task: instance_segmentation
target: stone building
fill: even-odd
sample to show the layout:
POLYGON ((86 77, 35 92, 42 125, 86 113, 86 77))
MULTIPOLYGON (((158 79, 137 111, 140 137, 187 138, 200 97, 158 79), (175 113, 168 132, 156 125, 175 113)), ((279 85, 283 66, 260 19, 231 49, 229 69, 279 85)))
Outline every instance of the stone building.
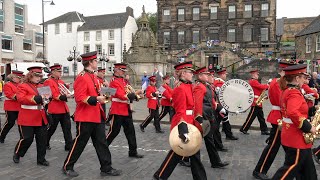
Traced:
POLYGON ((131 46, 128 50, 124 49, 123 56, 123 61, 129 64, 129 69, 130 81, 134 86, 141 85, 141 78, 145 70, 150 76, 152 73, 154 68, 158 68, 159 72, 165 75, 167 71, 167 67, 166 63, 167 57, 159 48, 158 43, 152 31, 149 26, 148 17, 143 6, 143 11, 141 17, 138 21, 138 31, 134 34, 132 34, 132 42, 131 46))

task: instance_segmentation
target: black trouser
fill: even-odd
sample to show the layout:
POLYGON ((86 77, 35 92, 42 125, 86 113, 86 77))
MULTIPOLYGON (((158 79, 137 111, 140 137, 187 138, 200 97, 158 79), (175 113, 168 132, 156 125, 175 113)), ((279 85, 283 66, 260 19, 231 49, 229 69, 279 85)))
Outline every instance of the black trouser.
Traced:
POLYGON ((281 132, 278 128, 278 125, 272 124, 272 129, 271 129, 269 138, 267 140, 267 144, 268 144, 264 149, 257 164, 255 168, 255 171, 265 174, 267 174, 267 173, 275 158, 277 154, 281 144, 281 132))
POLYGON ((312 152, 311 149, 298 149, 284 146, 285 152, 286 152, 284 165, 278 169, 272 179, 274 180, 285 179, 293 179, 297 176, 297 179, 306 180, 317 180, 317 174, 313 160, 312 156, 312 152))
MULTIPOLYGON (((211 128, 210 132, 204 137, 205 145, 207 150, 211 165, 214 165, 221 162, 220 156, 219 155, 217 151, 217 148, 215 146, 213 134, 213 129, 211 128)), ((212 121, 210 121, 211 127, 213 126, 214 122, 212 121)))
POLYGON ((155 110, 153 109, 149 109, 149 115, 141 124, 142 127, 145 128, 146 128, 153 118, 154 120, 154 125, 156 130, 161 130, 159 116, 159 108, 158 106, 155 110))
POLYGON ((114 115, 110 115, 111 119, 111 123, 109 131, 107 135, 107 141, 108 145, 110 145, 120 132, 121 126, 123 127, 123 130, 128 142, 129 148, 129 154, 131 154, 133 155, 137 153, 137 145, 136 140, 135 129, 133 124, 132 115, 130 112, 128 116, 114 115))
POLYGON ((52 136, 56 130, 59 123, 60 122, 62 130, 64 135, 65 145, 65 149, 67 150, 71 149, 72 144, 72 140, 71 127, 70 115, 69 113, 65 113, 63 114, 53 114, 49 115, 52 117, 52 124, 51 124, 49 129, 48 130, 47 146, 51 145, 50 144, 50 140, 52 136))
POLYGON ((18 156, 23 157, 32 143, 35 136, 36 141, 37 155, 37 162, 43 162, 45 159, 46 151, 47 131, 47 127, 46 125, 40 126, 20 126, 19 124, 20 139, 15 148, 15 152, 18 156))
POLYGON ((106 172, 110 170, 111 170, 111 156, 108 145, 106 141, 105 132, 105 124, 103 123, 80 122, 77 122, 76 125, 77 129, 77 133, 76 137, 73 141, 73 145, 71 150, 68 155, 64 163, 64 167, 62 167, 66 170, 70 170, 73 169, 74 165, 77 161, 82 153, 90 137, 91 137, 92 142, 98 156, 99 161, 101 166, 100 169, 102 172, 106 172))
POLYGON ((169 118, 171 119, 169 119, 171 123, 172 118, 174 114, 174 112, 172 106, 162 106, 162 109, 160 113, 159 121, 161 121, 169 112, 169 118))
POLYGON ((0 133, 0 140, 5 140, 5 139, 11 128, 15 125, 15 121, 16 121, 18 117, 19 111, 6 111, 6 119, 7 119, 3 127, 3 128, 0 133))
MULTIPOLYGON (((164 161, 160 167, 155 173, 155 176, 160 178, 163 179, 168 179, 169 177, 172 173, 176 166, 183 158, 183 157, 178 155, 171 150, 170 150, 164 161)), ((206 180, 207 178, 205 170, 203 165, 201 161, 200 155, 200 151, 198 151, 195 155, 188 157, 190 158, 192 175, 194 180, 206 180)))
POLYGON ((221 120, 220 118, 216 118, 212 124, 211 123, 211 128, 213 136, 214 142, 216 148, 221 149, 223 148, 223 146, 220 130, 219 131, 220 127, 221 120))
POLYGON ((257 117, 260 124, 260 128, 261 132, 265 131, 269 131, 268 130, 264 117, 264 115, 262 107, 256 106, 252 106, 248 115, 244 124, 243 125, 240 130, 244 131, 248 131, 254 119, 257 117))

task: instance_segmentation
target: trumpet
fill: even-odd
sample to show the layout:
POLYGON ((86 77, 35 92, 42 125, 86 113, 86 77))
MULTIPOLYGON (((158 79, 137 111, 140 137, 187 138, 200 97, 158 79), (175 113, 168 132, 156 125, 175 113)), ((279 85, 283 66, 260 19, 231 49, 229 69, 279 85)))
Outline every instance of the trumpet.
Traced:
POLYGON ((60 94, 62 94, 68 96, 68 95, 72 96, 75 94, 72 92, 67 88, 66 87, 66 86, 60 83, 58 83, 59 88, 60 92, 60 94))
POLYGON ((133 89, 131 85, 126 85, 125 88, 125 90, 127 94, 131 93, 135 93, 135 95, 136 95, 138 100, 141 99, 143 98, 139 95, 142 94, 142 90, 138 90, 136 91, 133 89))

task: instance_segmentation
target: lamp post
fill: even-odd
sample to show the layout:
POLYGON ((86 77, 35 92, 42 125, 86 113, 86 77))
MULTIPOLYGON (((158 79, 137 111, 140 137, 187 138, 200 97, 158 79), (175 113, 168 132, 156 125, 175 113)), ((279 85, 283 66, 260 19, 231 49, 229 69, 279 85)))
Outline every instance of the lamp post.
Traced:
POLYGON ((276 45, 277 53, 278 51, 280 56, 281 56, 280 45, 282 44, 280 44, 282 36, 283 35, 277 34, 276 37, 277 44, 276 45))
POLYGON ((55 5, 55 2, 54 4, 53 0, 52 1, 48 1, 42 0, 42 26, 43 42, 43 63, 45 63, 45 32, 44 28, 45 30, 44 26, 45 28, 44 21, 44 4, 48 2, 51 2, 50 5, 55 5))
POLYGON ((81 62, 82 58, 78 55, 81 53, 77 52, 76 46, 74 46, 73 49, 73 51, 70 51, 70 54, 68 58, 66 59, 69 61, 74 61, 73 63, 74 79, 75 81, 76 77, 76 72, 77 68, 76 61, 81 62))

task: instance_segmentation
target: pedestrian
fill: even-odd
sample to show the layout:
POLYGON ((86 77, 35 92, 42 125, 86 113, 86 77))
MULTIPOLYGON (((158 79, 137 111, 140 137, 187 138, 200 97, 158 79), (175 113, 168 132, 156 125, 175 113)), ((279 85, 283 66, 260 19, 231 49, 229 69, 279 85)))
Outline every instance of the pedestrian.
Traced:
POLYGON ((266 84, 262 84, 258 81, 259 75, 258 69, 257 71, 256 69, 250 71, 251 76, 251 80, 249 80, 249 83, 253 90, 254 94, 254 101, 252 105, 249 113, 247 117, 245 122, 240 129, 240 132, 247 135, 250 134, 246 131, 248 131, 254 119, 257 117, 260 124, 260 127, 261 135, 268 135, 270 134, 264 118, 263 107, 262 109, 262 104, 263 103, 259 104, 256 103, 257 99, 261 98, 260 96, 267 90, 269 86, 266 84))
POLYGON ((147 71, 144 71, 144 74, 141 79, 142 83, 142 87, 143 86, 147 87, 149 84, 149 77, 147 75, 147 71))
POLYGON ((73 145, 66 158, 62 169, 63 173, 70 177, 75 177, 79 175, 74 169, 74 166, 82 153, 88 142, 90 137, 99 159, 100 165, 100 176, 117 176, 121 175, 121 170, 114 169, 111 165, 111 156, 105 136, 105 119, 106 121, 105 113, 100 105, 106 102, 106 97, 99 95, 100 89, 98 80, 94 73, 97 69, 98 60, 97 59, 97 51, 81 55, 84 69, 77 77, 74 83, 74 95, 77 106, 74 115, 74 120, 76 123, 76 128, 77 130, 76 137, 73 141, 73 145))
POLYGON ((283 91, 280 102, 281 102, 281 112, 283 117, 282 121, 281 142, 285 150, 285 161, 282 167, 279 168, 272 178, 273 180, 284 179, 295 179, 293 178, 311 180, 317 180, 317 174, 312 157, 312 150, 311 152, 312 143, 307 144, 304 139, 303 133, 310 133, 315 134, 317 130, 310 123, 307 118, 308 116, 308 106, 301 92, 301 88, 306 78, 306 71, 307 65, 303 64, 296 65, 284 68, 285 74, 284 78, 280 82, 280 86, 283 91))
POLYGON ((20 104, 17 100, 17 95, 16 97, 17 89, 18 86, 21 82, 21 80, 23 73, 22 71, 17 71, 13 70, 7 77, 8 81, 4 85, 3 89, 5 96, 4 107, 3 107, 6 113, 6 121, 1 131, 0 132, 0 143, 4 143, 5 139, 7 135, 11 129, 15 124, 16 119, 17 120, 20 108, 20 104))
POLYGON ((107 143, 110 145, 120 132, 122 126, 129 145, 129 151, 128 156, 134 158, 143 158, 143 155, 140 155, 137 151, 137 146, 135 130, 133 123, 132 114, 132 110, 129 103, 131 103, 135 100, 139 100, 135 92, 131 92, 127 80, 123 77, 125 77, 125 72, 127 72, 127 65, 123 63, 115 63, 114 66, 114 72, 113 77, 110 81, 109 87, 117 89, 116 93, 111 96, 111 106, 109 112, 110 124, 110 128, 107 134, 107 143))
POLYGON ((159 92, 155 86, 156 82, 156 78, 155 76, 151 76, 150 78, 149 76, 150 85, 147 87, 146 92, 146 96, 148 99, 148 101, 147 106, 149 110, 149 114, 143 122, 139 125, 142 132, 145 132, 145 130, 144 130, 152 120, 153 118, 154 120, 154 124, 156 133, 163 133, 165 132, 161 130, 159 116, 159 99, 158 101, 159 96, 159 92))
POLYGON ((160 87, 162 83, 162 79, 163 75, 162 72, 159 71, 157 67, 156 68, 155 66, 154 71, 152 75, 156 77, 156 87, 159 88, 160 87))
MULTIPOLYGON (((316 88, 319 94, 320 92, 320 79, 318 77, 318 73, 316 72, 312 72, 312 77, 309 82, 309 84, 308 84, 310 88, 316 88)), ((315 105, 317 105, 319 100, 320 99, 315 99, 315 105)))
POLYGON ((171 87, 169 86, 170 80, 170 76, 167 75, 163 77, 163 82, 162 86, 165 90, 162 94, 161 101, 162 111, 161 109, 159 120, 160 122, 169 112, 169 117, 170 123, 174 114, 174 111, 172 107, 172 95, 173 91, 171 87))
POLYGON ((51 148, 50 144, 50 140, 52 136, 55 132, 58 125, 60 123, 64 137, 65 143, 65 148, 64 146, 65 151, 67 151, 71 150, 72 144, 71 124, 69 107, 68 106, 66 102, 69 100, 67 99, 72 97, 72 95, 67 93, 68 92, 64 92, 67 88, 64 81, 62 79, 61 81, 62 73, 62 65, 57 64, 57 65, 50 66, 51 74, 51 76, 44 82, 44 86, 49 86, 51 90, 52 94, 52 99, 48 104, 48 110, 47 110, 49 115, 52 119, 52 122, 48 130, 47 147, 48 150, 52 149, 51 148), (64 88, 66 89, 61 89, 64 88))
POLYGON ((43 75, 42 72, 42 67, 33 66, 28 68, 28 72, 23 83, 18 86, 16 96, 18 101, 21 105, 21 108, 19 112, 17 125, 19 126, 20 138, 15 148, 13 159, 14 163, 20 163, 20 157, 24 157, 25 154, 31 145, 34 138, 36 139, 37 153, 37 164, 44 166, 49 166, 49 162, 45 158, 46 153, 47 133, 47 126, 48 122, 44 108, 44 104, 43 102, 45 97, 42 97, 36 89, 43 86, 40 82, 43 75))
MULTIPOLYGON (((176 70, 180 81, 179 85, 175 88, 172 96, 173 106, 176 112, 172 119, 171 126, 171 130, 178 125, 179 134, 179 138, 186 143, 189 138, 188 133, 187 123, 191 124, 195 124, 194 116, 193 112, 194 106, 194 98, 192 94, 192 79, 194 70, 192 68, 192 62, 186 62, 178 64, 174 67, 176 70)), ((170 150, 161 166, 155 173, 153 176, 156 180, 163 179, 168 179, 172 173, 176 166, 184 157, 178 155, 172 150, 170 150)), ((198 180, 206 180, 207 178, 205 170, 200 157, 200 150, 195 155, 190 156, 191 168, 193 179, 198 180)))

